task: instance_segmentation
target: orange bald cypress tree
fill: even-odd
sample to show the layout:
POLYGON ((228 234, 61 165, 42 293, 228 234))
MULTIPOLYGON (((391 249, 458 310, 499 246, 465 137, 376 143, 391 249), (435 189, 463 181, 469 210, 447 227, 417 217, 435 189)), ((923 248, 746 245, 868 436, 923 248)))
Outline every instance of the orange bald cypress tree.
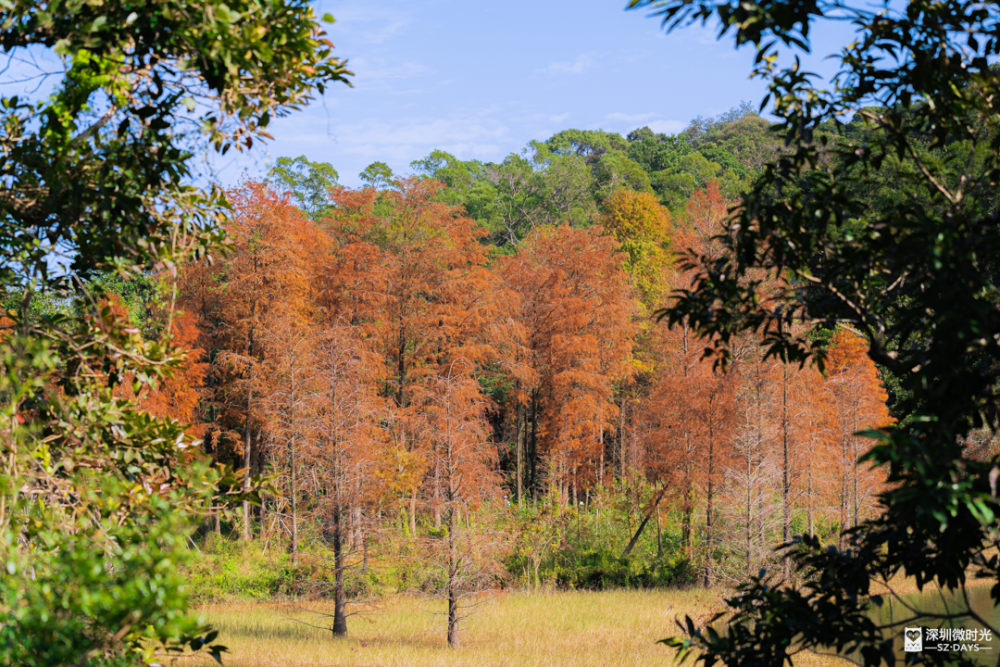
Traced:
MULTIPOLYGON (((285 318, 294 323, 307 321, 312 307, 311 281, 317 253, 323 250, 323 238, 312 223, 291 204, 287 196, 278 197, 262 184, 249 182, 228 193, 232 211, 225 227, 232 244, 231 253, 212 267, 192 267, 186 281, 193 289, 186 292, 182 304, 187 311, 204 315, 199 321, 215 351, 211 385, 215 391, 211 400, 215 419, 213 440, 229 442, 245 470, 245 483, 249 484, 252 466, 262 470, 264 463, 263 448, 266 422, 263 398, 270 393, 269 379, 261 365, 269 353, 266 333, 271 322, 285 318)), ((250 508, 244 502, 243 539, 250 539, 250 508)))
POLYGON ((713 554, 717 539, 717 518, 716 505, 724 472, 731 462, 731 441, 736 388, 740 380, 738 370, 722 373, 713 368, 711 361, 701 359, 702 345, 682 326, 658 336, 661 352, 656 377, 644 407, 644 419, 651 427, 644 433, 649 459, 646 476, 655 483, 671 485, 681 508, 681 540, 692 556, 694 517, 697 496, 703 498, 705 511, 703 537, 704 577, 707 586, 714 578, 713 554))
POLYGON ((301 490, 301 471, 307 454, 303 450, 313 442, 315 425, 314 416, 316 405, 314 399, 317 380, 316 333, 315 329, 292 318, 275 316, 270 318, 262 334, 262 341, 269 354, 261 363, 261 372, 268 377, 267 390, 260 397, 265 429, 277 448, 271 455, 284 473, 280 480, 284 498, 288 504, 291 523, 289 551, 294 567, 299 563, 299 520, 298 503, 301 490))
POLYGON ((478 589, 477 566, 468 536, 459 521, 461 512, 470 513, 471 507, 495 497, 498 491, 498 477, 496 471, 496 449, 490 446, 488 425, 484 416, 489 404, 473 374, 474 365, 457 360, 424 382, 414 396, 425 435, 431 443, 432 466, 439 472, 439 480, 443 491, 442 506, 446 531, 444 550, 445 590, 447 601, 447 641, 451 648, 460 645, 460 606, 462 598, 478 589))
POLYGON ((536 229, 529 235, 517 256, 507 259, 501 267, 509 285, 521 295, 523 320, 529 334, 532 359, 539 381, 533 396, 532 453, 547 457, 550 481, 565 500, 594 482, 603 452, 604 431, 611 429, 617 408, 613 399, 615 384, 630 380, 633 340, 636 328, 633 317, 638 307, 623 269, 621 255, 614 253, 614 239, 592 230, 578 230, 564 227, 536 229))
POLYGON ((312 446, 308 453, 308 461, 313 470, 314 495, 323 500, 315 504, 314 517, 333 553, 333 584, 334 612, 332 632, 335 636, 347 635, 346 580, 350 560, 360 551, 366 555, 367 543, 362 520, 363 504, 382 495, 375 472, 379 454, 386 445, 386 436, 382 425, 389 415, 385 399, 378 394, 384 371, 382 360, 367 345, 361 328, 349 325, 340 319, 325 322, 313 331, 314 392, 310 398, 312 409, 312 446))
POLYGON ((831 511, 837 504, 837 475, 830 472, 840 470, 840 455, 834 453, 838 447, 839 435, 835 401, 831 400, 825 378, 815 367, 807 367, 795 374, 792 390, 794 398, 793 440, 796 444, 799 497, 806 514, 806 530, 810 536, 816 535, 816 520, 828 523, 837 514, 831 511))
POLYGON ((889 425, 890 419, 886 405, 887 396, 874 364, 867 355, 867 347, 862 337, 841 327, 834 335, 827 356, 826 385, 835 415, 840 452, 837 468, 839 523, 842 531, 866 518, 873 506, 873 500, 884 481, 884 474, 880 471, 862 468, 858 461, 865 448, 856 432, 889 425))
POLYGON ((434 468, 433 442, 421 435, 421 422, 415 396, 424 392, 424 385, 458 362, 464 368, 484 369, 517 357, 522 331, 512 316, 517 300, 487 267, 487 257, 479 241, 484 232, 458 207, 441 202, 437 195, 442 185, 433 180, 399 179, 393 189, 380 191, 338 189, 333 192, 336 213, 324 222, 338 243, 337 261, 328 276, 330 306, 337 312, 349 313, 353 323, 366 327, 385 365, 382 393, 394 402, 392 441, 398 451, 389 453, 393 460, 406 462, 406 492, 409 496, 409 532, 416 531, 417 498, 425 473, 431 473, 431 504, 437 509, 441 496, 440 469, 434 468))
MULTIPOLYGON (((740 381, 738 369, 726 375, 716 371, 710 359, 702 359, 707 342, 693 337, 686 325, 660 335, 656 365, 656 379, 650 391, 649 409, 657 416, 653 420, 657 427, 650 434, 665 471, 681 489, 682 523, 682 542, 691 549, 695 490, 699 486, 705 498, 705 523, 706 583, 713 579, 713 552, 716 541, 716 504, 722 474, 729 464, 737 385, 740 381)), ((710 182, 707 187, 695 192, 673 231, 674 245, 678 252, 709 256, 722 249, 715 237, 721 232, 731 203, 723 198, 715 182, 710 182)), ((668 284, 675 289, 689 289, 695 272, 675 264, 667 277, 668 284)))

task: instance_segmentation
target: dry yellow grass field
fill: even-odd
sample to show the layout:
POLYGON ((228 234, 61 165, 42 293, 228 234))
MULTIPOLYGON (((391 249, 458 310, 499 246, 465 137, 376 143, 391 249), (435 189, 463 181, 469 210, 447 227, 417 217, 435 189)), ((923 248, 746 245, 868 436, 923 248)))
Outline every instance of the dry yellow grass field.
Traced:
MULTIPOLYGON (((223 662, 230 667, 621 667, 667 666, 675 663, 675 652, 655 642, 676 632, 674 618, 685 613, 701 619, 722 608, 721 599, 713 592, 698 589, 686 591, 636 591, 509 593, 484 601, 462 625, 462 646, 451 650, 446 646, 441 601, 402 596, 388 598, 369 614, 349 618, 349 638, 335 641, 328 631, 313 628, 297 621, 322 625, 326 620, 288 605, 260 604, 201 606, 200 613, 221 632, 218 641, 230 647, 223 662)), ((801 656, 795 663, 804 667, 841 667, 843 661, 815 656, 801 656)), ((180 658, 178 664, 214 665, 208 657, 180 658)), ((310 609, 323 612, 330 608, 322 604, 303 604, 310 609)))

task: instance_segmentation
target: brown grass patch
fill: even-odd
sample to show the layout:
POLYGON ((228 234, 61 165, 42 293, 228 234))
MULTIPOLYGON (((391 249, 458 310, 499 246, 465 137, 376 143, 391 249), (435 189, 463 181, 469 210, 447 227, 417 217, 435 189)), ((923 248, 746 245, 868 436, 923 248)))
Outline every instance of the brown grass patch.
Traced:
MULTIPOLYGON (((462 624, 462 646, 451 650, 446 645, 441 601, 397 595, 382 601, 379 608, 349 619, 349 638, 337 640, 328 632, 305 624, 323 625, 327 620, 291 605, 261 604, 215 605, 198 608, 204 619, 220 630, 219 642, 230 648, 223 662, 232 667, 557 667, 660 667, 673 664, 674 652, 656 641, 679 632, 673 619, 688 614, 700 621, 724 606, 719 596, 713 591, 694 589, 685 591, 634 591, 511 593, 484 600, 462 624)), ((816 656, 799 656, 795 663, 804 667, 832 667, 839 659, 816 656)), ((213 662, 205 656, 178 660, 180 664, 207 665, 213 662)), ((329 613, 330 605, 302 603, 301 607, 329 613)))

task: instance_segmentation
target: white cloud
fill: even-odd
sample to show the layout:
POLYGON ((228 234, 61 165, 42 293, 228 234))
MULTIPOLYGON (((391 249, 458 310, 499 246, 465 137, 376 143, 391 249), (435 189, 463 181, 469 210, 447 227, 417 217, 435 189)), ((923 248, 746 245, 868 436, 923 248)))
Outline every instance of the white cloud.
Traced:
POLYGON ((341 173, 341 182, 352 183, 354 173, 375 160, 384 161, 400 174, 409 174, 409 162, 425 156, 435 149, 447 151, 462 159, 475 159, 490 160, 501 159, 509 150, 511 142, 508 128, 497 120, 493 109, 467 115, 456 115, 442 119, 422 118, 401 119, 397 122, 374 121, 360 124, 335 124, 337 130, 329 135, 319 126, 310 131, 297 132, 293 138, 286 135, 282 143, 282 152, 288 154, 311 151, 325 154, 324 161, 330 161, 341 173))
POLYGON ((356 88, 376 91, 389 90, 394 93, 414 92, 401 87, 399 81, 412 81, 430 72, 429 68, 419 63, 409 61, 401 62, 395 61, 391 62, 381 58, 371 58, 359 57, 349 61, 349 67, 355 75, 351 81, 356 88))
POLYGON ((618 124, 623 124, 628 126, 628 130, 634 129, 641 124, 647 126, 656 133, 675 134, 681 131, 687 127, 688 123, 676 120, 662 119, 659 114, 654 112, 636 113, 613 112, 604 116, 609 120, 614 121, 618 124))
POLYGON ((561 113, 563 114, 549 116, 547 121, 554 123, 560 123, 565 121, 570 118, 570 113, 561 113))
POLYGON ((648 125, 653 132, 668 134, 675 134, 685 129, 689 123, 684 121, 670 120, 658 120, 647 123, 648 125))
POLYGON ((632 114, 615 112, 606 115, 605 117, 610 120, 627 122, 632 123, 639 122, 650 119, 656 118, 659 114, 651 112, 649 113, 640 113, 632 114))
POLYGON ((397 9, 379 9, 375 7, 367 6, 362 10, 358 8, 342 8, 332 12, 337 22, 330 32, 335 37, 343 28, 350 33, 350 40, 370 44, 382 44, 405 31, 413 22, 412 13, 397 9))
POLYGON ((553 62, 546 67, 538 71, 543 73, 556 74, 580 74, 594 66, 594 59, 593 54, 589 53, 580 54, 573 62, 553 62))
POLYGON ((389 23, 378 27, 374 29, 363 32, 361 37, 363 41, 373 44, 380 44, 401 33, 412 22, 407 18, 397 18, 389 23))

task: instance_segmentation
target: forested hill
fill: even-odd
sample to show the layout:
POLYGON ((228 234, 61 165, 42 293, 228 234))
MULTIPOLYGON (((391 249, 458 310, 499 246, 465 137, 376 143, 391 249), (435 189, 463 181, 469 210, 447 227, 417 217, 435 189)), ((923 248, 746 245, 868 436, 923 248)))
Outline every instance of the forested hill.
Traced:
MULTIPOLYGON (((766 162, 777 154, 781 140, 768 131, 769 124, 747 102, 714 119, 697 118, 679 135, 658 134, 644 126, 626 135, 598 130, 564 130, 543 141, 535 141, 519 153, 513 153, 500 163, 461 160, 441 150, 410 163, 414 173, 437 180, 448 187, 440 196, 443 201, 463 205, 468 215, 490 233, 485 240, 509 253, 535 226, 565 223, 575 227, 588 227, 596 221, 603 202, 618 188, 654 193, 661 204, 674 214, 682 213, 692 193, 714 181, 725 198, 734 200, 766 162)), ((315 215, 322 212, 324 187, 337 183, 337 172, 327 163, 312 163, 303 158, 281 158, 272 174, 278 189, 290 188, 297 196, 298 204, 315 215)), ((375 187, 387 186, 395 176, 385 163, 375 162, 360 175, 364 182, 375 187)))

